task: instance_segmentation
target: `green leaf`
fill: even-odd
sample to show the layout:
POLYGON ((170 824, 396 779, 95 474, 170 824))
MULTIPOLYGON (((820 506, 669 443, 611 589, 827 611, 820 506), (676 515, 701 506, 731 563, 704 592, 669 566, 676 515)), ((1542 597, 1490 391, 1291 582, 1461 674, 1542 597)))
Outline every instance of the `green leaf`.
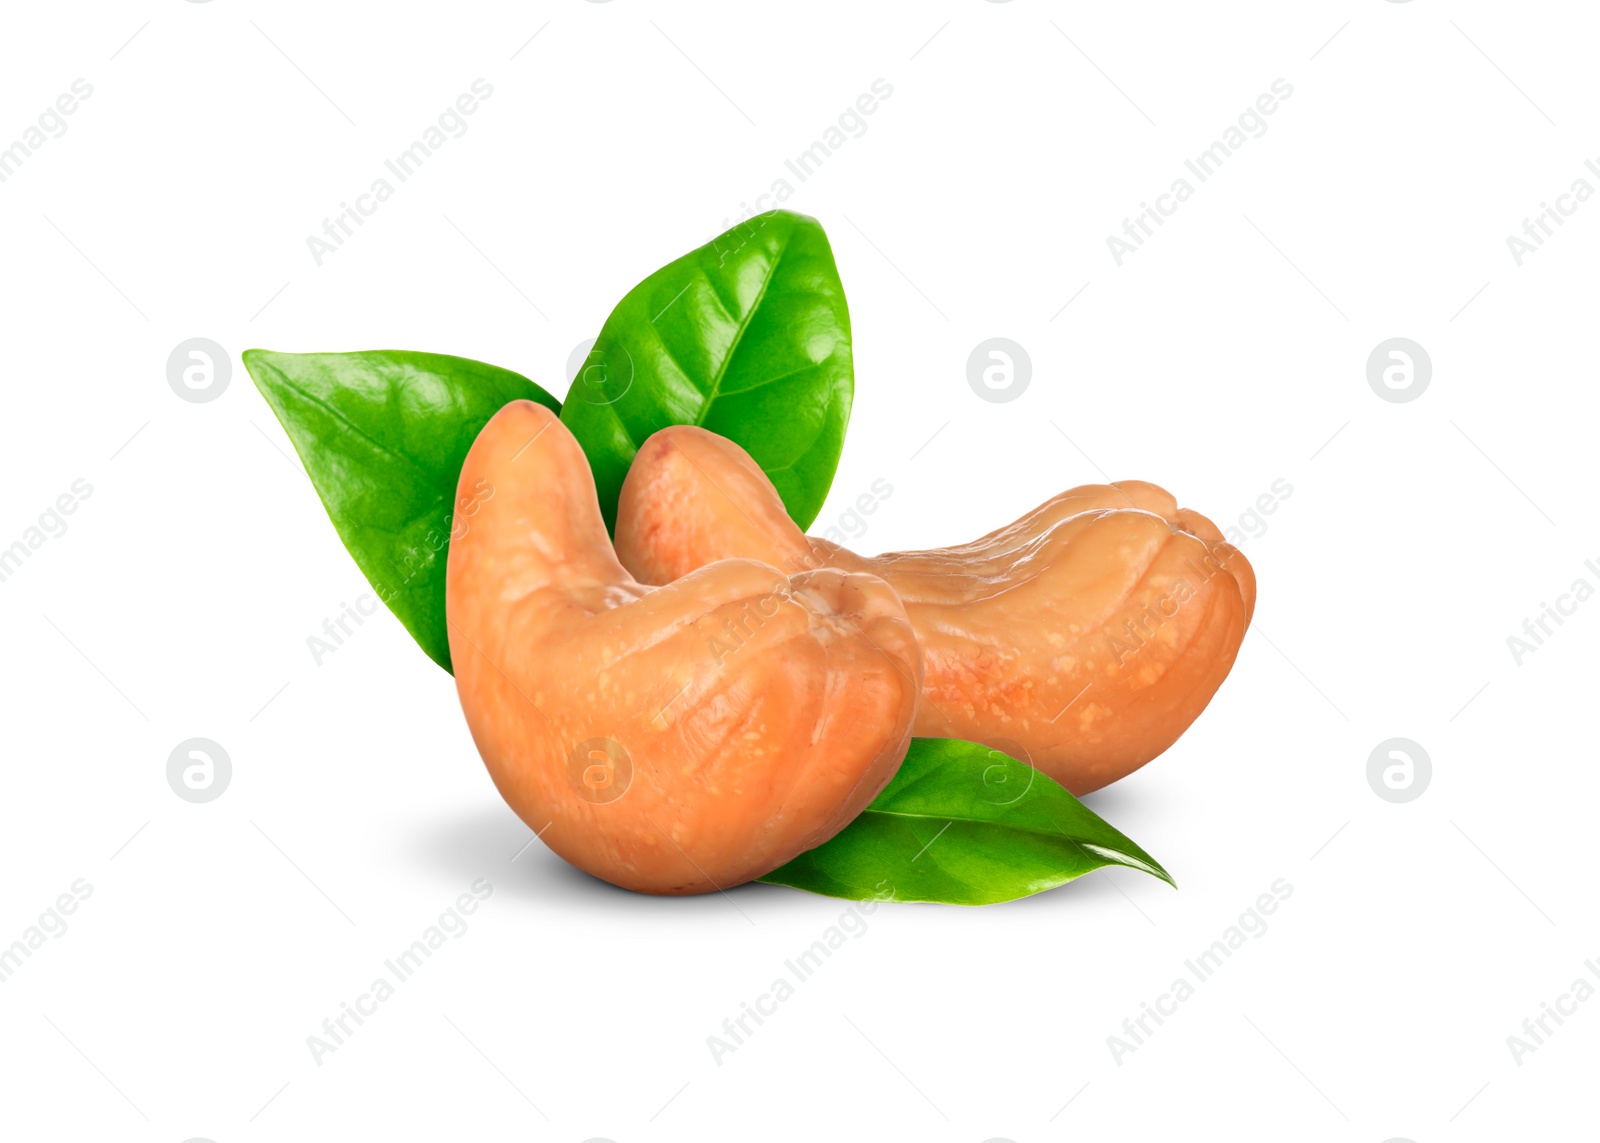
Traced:
POLYGON ((853 371, 848 310, 831 249, 820 224, 812 218, 779 210, 756 216, 650 275, 630 291, 612 312, 567 396, 561 418, 579 441, 591 462, 607 527, 614 527, 619 490, 640 444, 653 433, 672 424, 698 425, 740 444, 771 479, 792 518, 803 530, 815 519, 829 490, 841 450, 853 395, 853 371))
POLYGON ((862 900, 920 901, 975 905, 1006 901, 1055 887, 1105 865, 1126 865, 1176 884, 1155 860, 1046 775, 996 750, 963 740, 916 738, 898 774, 861 815, 834 838, 759 879, 830 896, 862 900))
POLYGON ((393 350, 329 354, 287 354, 252 349, 242 355, 246 367, 290 437, 343 542, 377 593, 434 661, 450 671, 445 608, 445 569, 458 479, 468 450, 480 429, 501 407, 515 399, 531 399, 559 412, 559 402, 533 382, 508 370, 454 356, 393 350))

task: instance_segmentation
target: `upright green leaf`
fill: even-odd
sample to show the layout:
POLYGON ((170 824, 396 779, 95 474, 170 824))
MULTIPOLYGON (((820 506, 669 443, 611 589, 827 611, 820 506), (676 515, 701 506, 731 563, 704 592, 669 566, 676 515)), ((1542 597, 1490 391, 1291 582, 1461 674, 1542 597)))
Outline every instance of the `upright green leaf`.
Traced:
POLYGON ((1124 865, 1173 882, 1156 861, 1046 775, 998 751, 963 740, 917 738, 896 776, 862 814, 831 840, 767 874, 760 880, 850 899, 936 902, 973 905, 1001 902, 1049 889, 1106 865, 1124 865))
POLYGON ((560 403, 533 382, 511 371, 454 356, 391 350, 328 354, 289 354, 250 349, 242 357, 249 372, 287 432, 343 542, 375 590, 432 659, 449 671, 450 662, 445 614, 445 570, 459 476, 472 441, 495 412, 514 399, 531 399, 559 412, 560 403))
POLYGON ((817 220, 780 209, 757 216, 655 272, 631 290, 611 313, 566 399, 561 418, 583 446, 592 466, 607 527, 614 527, 619 490, 640 444, 655 431, 673 424, 698 425, 741 444, 773 482, 793 520, 804 529, 814 520, 832 483, 854 394, 849 315, 829 243, 817 220))

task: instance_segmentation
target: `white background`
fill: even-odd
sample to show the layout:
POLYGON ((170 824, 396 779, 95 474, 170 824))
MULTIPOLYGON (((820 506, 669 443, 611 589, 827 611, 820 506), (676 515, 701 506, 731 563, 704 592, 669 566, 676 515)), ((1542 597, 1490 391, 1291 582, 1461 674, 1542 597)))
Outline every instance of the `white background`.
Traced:
POLYGON ((295 4, 134 2, 10 6, 0 33, 0 147, 82 76, 94 94, 0 189, 0 307, 7 336, 0 547, 17 539, 80 477, 94 492, 0 589, 7 779, 0 815, 0 943, 15 940, 79 877, 94 893, 0 990, 0 1088, 6 1137, 48 1140, 616 1139, 1009 1139, 1492 1140, 1591 1136, 1600 1000, 1587 1002, 1519 1066, 1506 1041, 1600 956, 1592 865, 1596 773, 1592 705, 1600 603, 1589 602, 1518 666, 1505 642, 1600 557, 1592 504, 1596 203, 1585 204, 1519 268, 1505 241, 1600 156, 1594 14, 1582 5, 1340 2, 1122 6, 1113 14, 1060 3, 295 4), (894 94, 784 205, 818 216, 832 238, 855 326, 856 413, 821 531, 880 477, 894 486, 856 546, 869 551, 966 541, 1069 486, 1115 476, 1155 480, 1228 528, 1282 477, 1293 489, 1245 542, 1262 600, 1232 676, 1195 727, 1162 758, 1089 803, 1167 864, 1181 889, 1120 869, 1009 906, 887 906, 734 1053, 715 1063, 706 1042, 848 906, 760 884, 691 900, 632 896, 562 866, 529 832, 497 798, 467 735, 451 684, 385 612, 317 666, 306 638, 367 589, 237 355, 243 350, 429 349, 490 360, 564 393, 564 361, 636 280, 724 228, 879 77, 894 94), (319 1067, 306 1041, 478 877, 495 887, 471 924, 319 1067), (481 76, 495 89, 455 138, 319 268, 304 241, 481 76), (1116 266, 1105 242, 1281 76, 1294 95, 1137 253, 1116 266), (1119 1063, 1106 1043, 1280 877, 1294 895, 1194 998, 1119 1063), (191 336, 216 339, 233 359, 232 384, 212 403, 180 401, 165 379, 168 352, 191 336), (194 735, 222 743, 235 770, 222 798, 193 806, 167 787, 167 754, 194 735), (1000 335, 1027 348, 1033 381, 1016 402, 982 402, 965 380, 972 347, 1000 335), (1423 745, 1435 771, 1420 799, 1391 805, 1367 785, 1368 753, 1396 735, 1423 745), (1434 377, 1417 401, 1381 401, 1365 379, 1369 352, 1396 335, 1426 347, 1434 377))

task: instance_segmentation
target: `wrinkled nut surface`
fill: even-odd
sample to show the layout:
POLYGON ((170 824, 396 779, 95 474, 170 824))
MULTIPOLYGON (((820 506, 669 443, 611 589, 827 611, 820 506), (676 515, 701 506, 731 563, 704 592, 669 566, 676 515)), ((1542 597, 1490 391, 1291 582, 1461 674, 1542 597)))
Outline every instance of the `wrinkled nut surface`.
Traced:
POLYGON ((878 577, 833 568, 789 574, 751 560, 717 561, 660 589, 642 586, 618 563, 604 526, 588 461, 567 429, 543 406, 520 400, 499 411, 475 440, 460 477, 457 519, 447 565, 447 620, 457 688, 471 732, 496 786, 512 808, 560 856, 589 873, 630 889, 667 895, 703 892, 752 880, 839 832, 883 788, 906 754, 921 676, 918 647, 900 601, 878 577))
POLYGON ((916 722, 917 735, 959 737, 1015 753, 1080 795, 1125 776, 1169 747, 1201 713, 1231 668, 1253 610, 1256 582, 1250 565, 1207 518, 1179 506, 1165 490, 1142 482, 1087 486, 1063 492, 1012 524, 967 545, 863 558, 826 540, 805 537, 793 523, 765 475, 739 446, 699 427, 662 429, 643 445, 621 490, 615 552, 641 583, 670 583, 715 559, 754 558, 790 572, 824 566, 879 575, 900 595, 923 649, 924 687, 916 722))

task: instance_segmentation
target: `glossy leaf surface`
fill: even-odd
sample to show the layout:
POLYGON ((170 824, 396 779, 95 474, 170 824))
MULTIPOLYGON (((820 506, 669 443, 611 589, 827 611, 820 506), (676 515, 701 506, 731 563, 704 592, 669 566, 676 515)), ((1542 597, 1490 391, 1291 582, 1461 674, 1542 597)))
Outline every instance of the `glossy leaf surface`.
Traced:
POLYGON ((608 528, 614 528, 619 489, 640 444, 657 430, 676 424, 698 425, 740 444, 772 480, 793 520, 804 529, 814 520, 828 492, 839 459, 854 391, 850 328, 845 297, 826 235, 815 219, 781 210, 756 216, 652 274, 631 290, 612 312, 566 398, 562 418, 589 456, 608 528))
POLYGON ((429 655, 448 671, 450 666, 445 610, 445 569, 451 532, 468 525, 477 500, 492 498, 492 490, 480 490, 457 506, 457 481, 468 450, 483 425, 507 402, 525 397, 559 412, 560 402, 525 377, 494 366, 448 355, 388 350, 349 353, 291 354, 252 350, 242 355, 248 371, 286 430, 340 536, 375 591, 429 655))
POLYGON ((769 873, 760 880, 850 899, 936 902, 971 905, 1001 902, 1047 890, 1106 865, 1124 865, 1173 883, 1166 871, 1149 855, 1047 776, 996 750, 963 740, 916 738, 898 774, 862 814, 833 839, 769 873))

